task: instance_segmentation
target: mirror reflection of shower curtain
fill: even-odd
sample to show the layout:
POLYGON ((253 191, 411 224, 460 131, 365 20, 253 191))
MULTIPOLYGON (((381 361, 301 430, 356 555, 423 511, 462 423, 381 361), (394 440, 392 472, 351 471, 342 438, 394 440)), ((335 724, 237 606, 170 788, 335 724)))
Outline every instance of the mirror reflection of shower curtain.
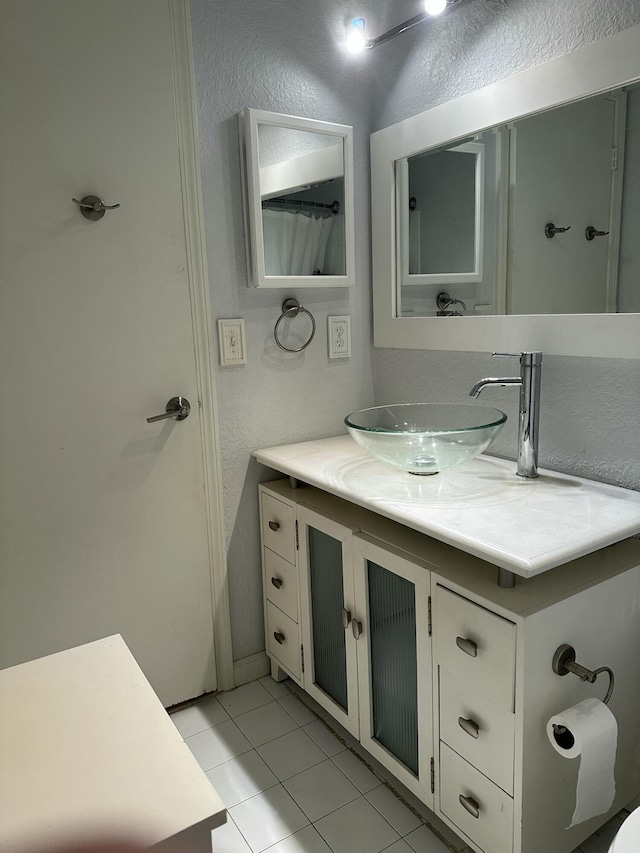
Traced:
POLYGON ((324 274, 325 254, 332 224, 332 217, 317 217, 299 212, 292 212, 264 209, 262 210, 265 264, 266 275, 280 276, 324 274))

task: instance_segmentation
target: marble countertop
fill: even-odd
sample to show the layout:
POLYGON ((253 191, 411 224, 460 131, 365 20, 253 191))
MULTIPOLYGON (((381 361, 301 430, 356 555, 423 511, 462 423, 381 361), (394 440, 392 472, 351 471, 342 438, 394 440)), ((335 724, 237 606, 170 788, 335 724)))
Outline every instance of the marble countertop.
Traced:
POLYGON ((261 464, 317 487, 490 562, 523 577, 531 577, 640 532, 640 492, 634 491, 542 469, 537 479, 528 480, 515 476, 515 462, 482 455, 461 466, 427 477, 419 477, 393 468, 373 458, 348 435, 256 450, 253 455, 261 464))

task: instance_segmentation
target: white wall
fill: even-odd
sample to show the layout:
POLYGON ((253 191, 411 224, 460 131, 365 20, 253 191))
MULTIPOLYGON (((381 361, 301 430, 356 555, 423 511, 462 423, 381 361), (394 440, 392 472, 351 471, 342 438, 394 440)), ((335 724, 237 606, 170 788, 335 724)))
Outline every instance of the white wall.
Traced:
MULTIPOLYGON (((570 3, 542 0, 468 0, 439 20, 423 24, 368 55, 373 75, 373 126, 375 130, 551 59, 640 22, 640 4, 635 0, 582 0, 570 3)), ((630 487, 640 489, 640 366, 637 361, 551 357, 543 357, 540 447, 542 465, 630 487)), ((468 402, 468 388, 481 377, 509 373, 509 362, 492 360, 489 354, 375 349, 376 402, 419 401, 468 402)), ((492 449, 513 459, 516 447, 518 390, 496 387, 485 391, 478 402, 504 409, 510 420, 492 449)), ((414 3, 403 0, 396 8, 399 20, 414 13, 414 3)))
MULTIPOLYGON (((246 324, 248 365, 217 370, 218 410, 222 456, 234 660, 264 649, 258 522, 257 483, 274 474, 255 464, 250 455, 255 448, 338 434, 344 431, 342 420, 349 412, 373 403, 369 247, 369 171, 368 164, 369 100, 366 74, 336 45, 343 36, 345 18, 341 0, 272 0, 259 4, 225 0, 191 0, 193 40, 204 202, 213 318, 244 317, 246 324), (239 150, 236 113, 248 107, 353 125, 356 152, 356 287, 350 289, 256 290, 247 286, 242 217, 239 150), (294 296, 315 315, 317 334, 309 349, 298 355, 283 353, 275 344, 272 331, 284 298, 294 296), (326 339, 327 315, 350 314, 353 354, 350 359, 328 360, 326 339)), ((308 333, 305 317, 291 323, 291 332, 308 333)))
MULTIPOLYGON (((638 0, 584 0, 562 3, 552 0, 469 0, 440 20, 424 24, 356 60, 339 49, 346 18, 362 13, 373 36, 416 14, 418 0, 398 0, 384 4, 370 0, 347 6, 338 0, 270 0, 249 5, 233 0, 191 0, 205 214, 213 317, 244 317, 247 325, 248 365, 217 370, 218 408, 222 449, 234 659, 263 650, 263 637, 256 484, 270 474, 250 459, 253 448, 342 433, 344 414, 374 402, 373 360, 377 401, 467 400, 467 391, 477 379, 503 368, 482 354, 371 349, 368 142, 370 132, 640 22, 638 0), (255 291, 246 286, 236 113, 247 106, 350 124, 355 129, 357 285, 353 290, 255 291), (288 355, 277 349, 271 334, 284 297, 294 295, 315 314, 319 331, 313 345, 302 355, 288 355), (329 362, 326 353, 326 316, 340 313, 352 317, 353 355, 350 360, 329 362)), ((637 362, 549 357, 544 360, 541 430, 542 464, 639 489, 640 367, 637 362)), ((498 389, 485 392, 484 402, 506 410, 511 419, 495 450, 514 456, 517 390, 498 389)))

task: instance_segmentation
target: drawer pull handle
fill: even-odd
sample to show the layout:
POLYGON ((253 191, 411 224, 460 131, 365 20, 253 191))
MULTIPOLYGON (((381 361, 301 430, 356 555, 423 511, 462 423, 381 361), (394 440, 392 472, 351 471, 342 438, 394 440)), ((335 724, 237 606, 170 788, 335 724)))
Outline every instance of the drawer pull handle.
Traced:
POLYGON ((456 639, 456 644, 458 648, 468 655, 472 657, 477 657, 478 648, 477 644, 472 640, 458 636, 456 639))
POLYGON ((351 611, 344 608, 342 610, 342 624, 344 629, 347 629, 352 620, 351 611))
POLYGON ((355 639, 358 640, 362 633, 362 623, 356 620, 357 619, 352 619, 352 632, 355 639))
POLYGON ((285 640, 285 636, 283 633, 279 632, 274 632, 274 638, 278 643, 282 645, 283 644, 285 640))
POLYGON ((479 805, 473 798, 465 796, 461 794, 459 796, 459 801, 464 808, 477 820, 480 816, 480 809, 479 805))
POLYGON ((280 527, 280 525, 277 521, 273 521, 271 519, 268 523, 269 528, 274 531, 278 531, 280 527))
POLYGON ((282 579, 277 577, 272 577, 271 580, 272 585, 277 589, 279 589, 282 587, 283 583, 282 579))
POLYGON ((459 717, 458 720, 459 725, 467 734, 476 739, 479 737, 480 728, 478 724, 471 719, 466 719, 462 717, 459 717))

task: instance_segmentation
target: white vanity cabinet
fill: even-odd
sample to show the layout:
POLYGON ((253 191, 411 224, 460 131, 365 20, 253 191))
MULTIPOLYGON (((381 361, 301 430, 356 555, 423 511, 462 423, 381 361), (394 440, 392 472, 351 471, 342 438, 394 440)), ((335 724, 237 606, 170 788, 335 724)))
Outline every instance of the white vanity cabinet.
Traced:
POLYGON ((430 566, 423 561, 408 559, 391 544, 377 541, 361 533, 362 511, 313 490, 300 490, 300 500, 295 507, 295 532, 290 540, 298 543, 299 614, 289 615, 296 627, 300 625, 302 680, 283 655, 286 642, 279 643, 273 634, 273 610, 277 603, 272 589, 270 542, 273 532, 269 525, 286 489, 281 481, 260 487, 262 514, 263 557, 266 609, 267 652, 278 667, 289 674, 381 763, 427 804, 432 804, 432 689, 430 619, 430 566), (304 504, 304 498, 313 497, 314 508, 304 504))
POLYGON ((287 672, 361 742, 363 746, 460 836, 461 843, 480 853, 569 853, 640 793, 640 683, 636 652, 640 647, 640 541, 627 539, 507 588, 498 587, 496 566, 312 486, 291 487, 286 479, 260 486, 267 640, 274 676, 287 672), (592 670, 605 665, 615 670, 615 687, 609 706, 617 720, 616 795, 609 811, 568 829, 574 810, 580 759, 569 760, 556 752, 547 739, 546 726, 549 718, 588 697, 604 698, 609 682, 605 672, 591 685, 571 674, 561 677, 552 670, 553 653, 565 642, 575 647, 577 661, 592 670), (289 633, 281 643, 273 634, 285 623, 289 633), (272 577, 284 582, 274 587, 272 577))

